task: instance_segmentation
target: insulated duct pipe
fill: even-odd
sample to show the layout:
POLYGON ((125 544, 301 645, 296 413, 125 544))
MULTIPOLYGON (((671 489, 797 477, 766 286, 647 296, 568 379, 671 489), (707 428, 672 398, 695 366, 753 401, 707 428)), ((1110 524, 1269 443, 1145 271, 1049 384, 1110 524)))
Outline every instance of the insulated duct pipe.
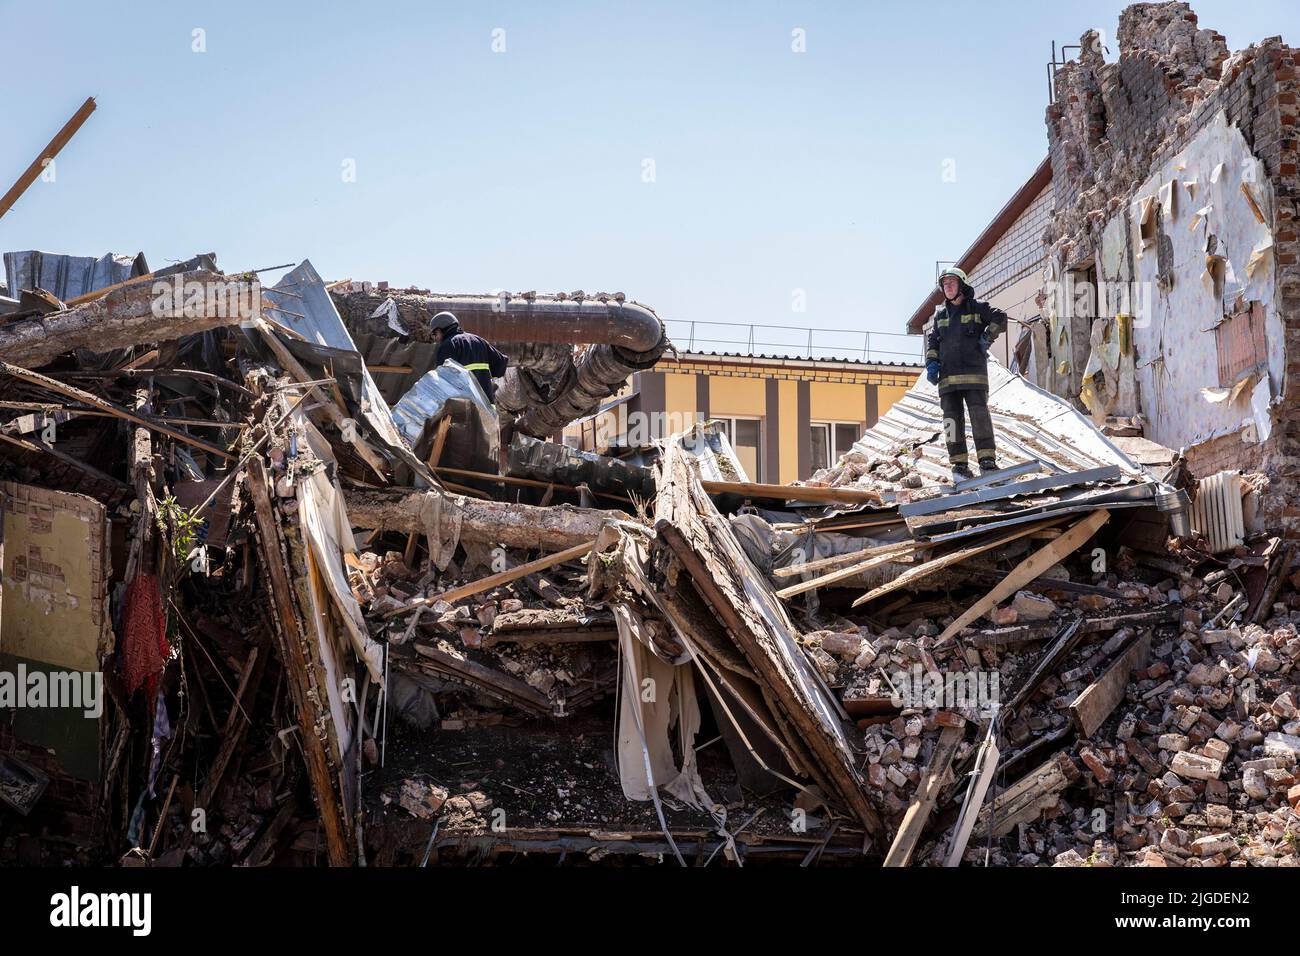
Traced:
POLYGON ((439 311, 453 312, 464 330, 478 334, 510 355, 511 364, 496 395, 501 409, 515 417, 515 429, 532 436, 548 437, 575 419, 594 413, 602 400, 614 394, 633 372, 652 368, 669 345, 663 323, 649 307, 624 301, 621 295, 509 295, 437 295, 373 292, 334 293, 334 298, 349 327, 389 336, 399 332, 387 315, 375 313, 390 297, 396 306, 398 321, 414 339, 429 341, 428 320, 439 311), (588 346, 574 363, 572 349, 576 343, 588 346))
POLYGON ((391 296, 396 304, 400 321, 415 339, 428 341, 428 321, 437 312, 448 311, 456 315, 462 328, 495 343, 523 342, 613 345, 637 354, 653 350, 664 335, 663 324, 651 309, 636 303, 623 301, 621 295, 592 297, 546 296, 531 294, 465 295, 373 292, 334 294, 349 325, 379 334, 393 334, 383 318, 372 318, 374 311, 391 296))

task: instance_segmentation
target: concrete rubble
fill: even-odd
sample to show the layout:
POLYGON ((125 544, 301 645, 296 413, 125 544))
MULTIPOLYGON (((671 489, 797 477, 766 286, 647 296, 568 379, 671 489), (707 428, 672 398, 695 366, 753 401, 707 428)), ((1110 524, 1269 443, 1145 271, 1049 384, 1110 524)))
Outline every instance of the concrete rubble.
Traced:
MULTIPOLYGON (((998 469, 953 484, 937 393, 923 375, 831 466, 796 484, 750 483, 717 422, 702 422, 615 459, 563 446, 563 427, 588 417, 674 348, 657 313, 619 293, 445 293, 321 275, 305 260, 267 288, 255 272, 222 273, 212 252, 154 271, 138 256, 7 252, 0 308, 0 863, 147 866, 414 866, 508 862, 527 856, 558 864, 1287 867, 1300 864, 1300 574, 1295 551, 1295 389, 1284 391, 1282 338, 1297 306, 1294 53, 1275 37, 1235 54, 1181 2, 1132 5, 1122 13, 1115 61, 1086 33, 1076 60, 1055 65, 1048 125, 1056 200, 1045 239, 1049 279, 1158 280, 1169 322, 1207 289, 1224 351, 1215 388, 1161 363, 1164 324, 1045 312, 1027 335, 1027 377, 989 364, 998 469), (491 396, 467 367, 438 363, 429 319, 445 309, 504 351, 510 363, 491 396), (1248 281, 1224 287, 1219 237, 1276 240, 1233 251, 1248 281), (1174 275, 1174 242, 1195 242, 1196 275, 1174 275), (1200 206, 1244 172, 1230 203, 1200 206), (1218 140, 1241 162, 1206 165, 1218 140)), ((1212 369, 1211 340, 1186 340, 1199 356, 1212 369)))
MULTIPOLYGON (((1017 376, 997 370, 992 399, 1003 468, 955 487, 942 478, 934 390, 923 379, 833 468, 791 487, 728 482, 704 425, 659 443, 657 463, 633 468, 517 435, 451 368, 394 370, 351 348, 357 283, 334 290, 305 262, 267 294, 215 323, 141 310, 145 275, 77 306, 7 320, 43 351, 4 351, 5 650, 35 666, 58 666, 62 650, 24 614, 34 601, 63 616, 93 605, 107 614, 66 619, 104 673, 107 699, 102 715, 66 731, 25 720, 4 722, 4 804, 25 812, 0 843, 5 859, 115 861, 130 865, 423 864, 531 853, 592 861, 861 862, 891 865, 1294 865, 1300 608, 1288 544, 1264 527, 1217 554, 1190 521, 1197 483, 1179 460, 1158 476, 1128 457, 1085 416, 1017 376), (45 540, 60 509, 77 506, 104 523, 93 576, 50 592, 53 570, 85 559, 83 538, 45 540), (127 313, 140 341, 94 352, 72 313, 102 324, 127 313), (438 380, 413 404, 383 376, 438 380), (89 765, 71 770, 69 735, 89 738, 89 765)), ((195 271, 194 312, 254 277, 221 275, 195 271)), ((419 325, 399 307, 396 347, 419 325)))

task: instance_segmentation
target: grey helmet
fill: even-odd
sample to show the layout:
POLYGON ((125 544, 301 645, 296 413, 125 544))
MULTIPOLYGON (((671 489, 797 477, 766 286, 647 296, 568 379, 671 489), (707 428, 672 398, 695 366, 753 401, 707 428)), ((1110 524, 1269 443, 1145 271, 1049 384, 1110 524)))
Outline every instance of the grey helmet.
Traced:
POLYGON ((434 315, 430 321, 430 331, 441 331, 445 334, 449 333, 453 330, 459 328, 459 324, 456 316, 452 313, 445 310, 434 315))

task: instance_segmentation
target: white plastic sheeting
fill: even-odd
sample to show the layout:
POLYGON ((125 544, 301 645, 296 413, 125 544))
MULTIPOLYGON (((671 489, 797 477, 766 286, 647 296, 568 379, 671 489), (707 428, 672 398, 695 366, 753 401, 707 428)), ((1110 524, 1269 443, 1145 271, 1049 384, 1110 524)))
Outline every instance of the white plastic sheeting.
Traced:
POLYGON ((620 663, 621 671, 617 747, 619 774, 623 791, 628 800, 645 801, 654 799, 654 788, 661 788, 696 809, 711 808, 714 803, 703 787, 696 764, 695 737, 701 723, 691 664, 670 665, 654 654, 641 634, 640 622, 627 604, 612 607, 619 634, 620 663), (681 768, 676 766, 670 734, 675 728, 679 752, 683 755, 681 768))

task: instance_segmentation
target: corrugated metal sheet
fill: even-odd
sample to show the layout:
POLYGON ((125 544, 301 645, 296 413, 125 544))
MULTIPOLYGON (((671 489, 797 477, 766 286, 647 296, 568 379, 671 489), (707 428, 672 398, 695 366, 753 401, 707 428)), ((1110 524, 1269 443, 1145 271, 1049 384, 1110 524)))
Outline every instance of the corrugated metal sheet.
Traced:
POLYGON ((381 393, 391 402, 395 402, 407 393, 430 371, 435 367, 437 346, 432 343, 412 341, 403 344, 398 338, 367 333, 361 333, 354 336, 354 341, 367 366, 411 367, 409 372, 375 372, 371 373, 381 393))
POLYGON ((143 253, 129 255, 105 254, 99 258, 47 253, 33 250, 4 253, 7 288, 11 297, 17 298, 21 291, 36 288, 44 289, 63 301, 149 272, 143 253))
MULTIPOLYGON (((1120 469, 1123 480, 1149 480, 1154 476, 1123 452, 1084 415, 1061 400, 993 362, 989 363, 990 390, 989 401, 1000 465, 1006 467, 1037 460, 1045 471, 1076 472, 1114 465, 1120 469)), ((896 456, 913 447, 922 454, 917 468, 928 485, 949 481, 950 473, 937 390, 922 374, 915 383, 852 448, 866 455, 896 456)), ((968 446, 974 447, 968 424, 968 446)))
POLYGON ((498 428, 495 410, 488 401, 472 372, 453 360, 449 360, 443 365, 421 377, 413 387, 406 392, 392 409, 392 417, 403 434, 414 447, 428 421, 439 416, 448 400, 455 398, 467 399, 477 409, 484 436, 495 436, 498 428))
MULTIPOLYGON (((874 486, 889 503, 897 503, 911 533, 918 538, 950 540, 1051 515, 1107 508, 1155 507, 1157 492, 1170 490, 1142 465, 1129 457, 1085 416, 1068 404, 999 365, 989 363, 989 404, 1001 470, 1020 469, 1020 474, 1001 473, 993 479, 953 487, 937 391, 923 376, 852 448, 867 460, 892 459, 921 478, 921 486, 915 489, 884 480, 874 486)), ((869 474, 858 481, 859 486, 874 487, 869 474)), ((974 445, 968 427, 968 447, 974 445)))
MULTIPOLYGON (((424 464, 414 456, 398 431, 390 407, 366 368, 320 276, 307 259, 299 266, 284 276, 273 289, 263 290, 264 306, 276 322, 303 336, 308 346, 324 347, 356 357, 351 359, 358 367, 360 413, 379 438, 421 477, 428 474, 424 464)), ((336 377, 345 373, 340 365, 334 365, 336 377)), ((288 342, 291 352, 303 343, 288 342)), ((331 364, 326 356, 321 364, 331 364)))

